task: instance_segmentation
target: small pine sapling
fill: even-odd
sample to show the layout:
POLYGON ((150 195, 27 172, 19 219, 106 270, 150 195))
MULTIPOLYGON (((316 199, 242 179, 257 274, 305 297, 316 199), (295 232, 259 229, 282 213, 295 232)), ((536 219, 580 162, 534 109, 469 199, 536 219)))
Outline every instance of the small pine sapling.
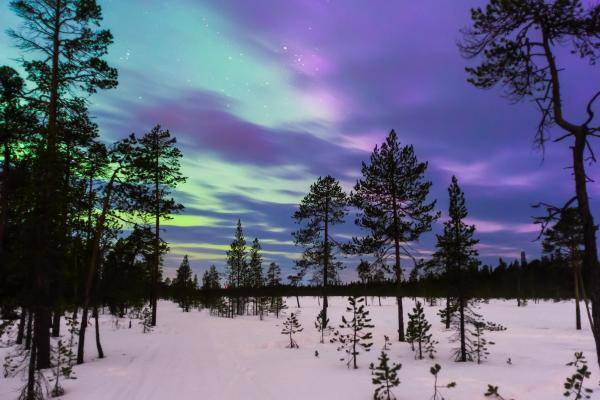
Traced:
POLYGON ((585 379, 589 379, 591 373, 588 368, 587 361, 581 352, 576 352, 574 355, 575 359, 565 365, 569 366, 573 366, 576 371, 572 376, 566 378, 566 380, 564 384, 565 392, 563 393, 565 397, 573 400, 590 399, 593 392, 592 388, 585 388, 584 383, 585 379))
POLYGON ((351 296, 348 298, 349 304, 345 310, 351 313, 353 319, 349 320, 342 316, 342 323, 339 327, 347 333, 334 332, 334 337, 329 341, 339 343, 337 350, 346 352, 346 357, 339 360, 345 361, 349 369, 351 364, 357 370, 357 357, 359 353, 359 348, 361 348, 366 352, 370 351, 372 344, 372 332, 364 332, 365 329, 375 327, 371 323, 369 316, 369 312, 364 308, 364 298, 358 298, 351 296))
MULTIPOLYGON (((488 384, 487 391, 483 394, 487 397, 490 397, 494 399, 501 400, 508 400, 500 394, 498 386, 495 386, 488 384)), ((513 400, 515 399, 511 399, 509 400, 513 400)))
POLYGON ((423 359, 423 353, 428 354, 430 358, 434 358, 436 341, 432 340, 432 336, 429 332, 431 326, 425 318, 424 310, 421 303, 417 301, 412 313, 409 313, 409 321, 407 325, 406 335, 406 339, 411 345, 412 350, 415 352, 415 359, 423 359))
MULTIPOLYGON (((73 364, 76 360, 76 356, 73 350, 76 342, 76 338, 79 334, 79 322, 74 315, 66 315, 65 319, 69 334, 69 339, 68 346, 69 352, 71 356, 68 361, 68 366, 72 369, 73 364)), ((70 374, 68 378, 71 378, 70 374)))
POLYGON ((3 374, 5 378, 18 376, 17 375, 22 372, 26 372, 30 355, 30 350, 25 349, 23 346, 18 346, 12 351, 8 352, 4 358, 3 367, 3 374))
POLYGON ((142 309, 141 314, 141 319, 140 324, 142 325, 143 329, 143 333, 148 333, 152 332, 153 327, 152 324, 152 311, 150 307, 146 306, 142 309))
POLYGON ((380 363, 375 367, 371 362, 370 369, 373 376, 372 383, 377 386, 373 395, 374 400, 395 400, 395 396, 392 391, 393 388, 397 387, 400 383, 397 373, 403 365, 400 364, 392 363, 392 365, 389 364, 389 359, 386 352, 382 351, 378 359, 380 363))
POLYGON ((473 337, 473 352, 475 361, 479 364, 485 360, 489 354, 487 345, 493 345, 495 342, 488 341, 484 336, 484 332, 486 329, 486 323, 482 321, 475 321, 473 324, 473 329, 472 333, 473 337))
POLYGON ((302 331, 303 329, 297 318, 297 314, 291 313, 283 323, 284 326, 282 330, 281 334, 288 335, 290 340, 288 347, 291 348, 300 348, 296 342, 293 337, 294 334, 302 331))
POLYGON ((319 331, 320 335, 320 343, 324 343, 325 336, 329 336, 333 331, 333 327, 329 326, 329 318, 326 317, 322 309, 317 316, 315 323, 315 328, 319 331))
POLYGON ((382 348, 382 351, 387 351, 391 349, 391 346, 392 344, 389 338, 389 336, 385 335, 384 336, 384 344, 382 348))
POLYGON ((454 388, 457 384, 454 382, 450 382, 446 384, 439 384, 438 380, 439 376, 439 372, 441 371, 441 367, 439 364, 435 364, 434 366, 430 368, 430 372, 434 377, 434 393, 430 400, 445 400, 440 390, 440 389, 445 388, 454 388))
POLYGON ((54 382, 53 388, 50 393, 52 397, 58 397, 63 396, 65 392, 64 388, 60 384, 60 376, 66 374, 70 376, 72 369, 68 364, 69 360, 69 356, 67 347, 63 345, 62 340, 58 340, 58 341, 55 347, 54 356, 54 360, 55 368, 52 369, 53 377, 49 380, 54 382))
POLYGON ((504 331, 508 329, 504 326, 502 324, 489 321, 486 321, 486 324, 485 329, 489 331, 504 331))

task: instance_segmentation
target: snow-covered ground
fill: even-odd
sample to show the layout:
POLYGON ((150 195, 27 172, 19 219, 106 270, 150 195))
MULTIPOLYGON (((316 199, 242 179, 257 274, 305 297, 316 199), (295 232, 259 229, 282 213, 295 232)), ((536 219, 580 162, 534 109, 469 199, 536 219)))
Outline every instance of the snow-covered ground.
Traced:
MULTIPOLYGON (((316 298, 301 298, 300 320, 305 330, 296 336, 300 349, 288 349, 286 336, 280 334, 283 318, 268 317, 262 321, 252 316, 229 319, 210 316, 207 311, 182 312, 175 304, 164 302, 159 303, 158 325, 152 333, 143 334, 136 320, 130 330, 126 318, 116 329, 113 316, 103 315, 101 321, 105 359, 97 359, 92 329, 88 337, 86 364, 76 367, 77 380, 63 381, 66 391, 65 400, 161 400, 213 399, 217 400, 240 399, 322 399, 367 400, 374 394, 368 363, 376 361, 385 335, 395 339, 396 307, 393 298, 383 299, 381 307, 369 300, 375 343, 370 353, 359 355, 359 370, 347 369, 333 343, 320 344, 314 321, 319 309, 316 298)), ((592 398, 600 399, 600 374, 595 359, 593 341, 586 322, 582 331, 574 330, 573 302, 530 302, 527 307, 517 308, 515 301, 495 301, 481 305, 479 310, 488 320, 500 323, 507 327, 507 331, 486 333, 487 338, 496 344, 491 346, 489 359, 482 364, 453 362, 451 356, 450 332, 445 330, 436 314, 439 307, 425 306, 427 316, 432 325, 434 338, 439 341, 436 360, 415 360, 408 344, 393 342, 389 355, 392 360, 403 364, 399 374, 402 384, 395 390, 398 400, 427 400, 431 398, 433 381, 428 369, 435 363, 442 365, 441 382, 457 381, 457 388, 445 390, 445 398, 459 400, 482 399, 488 383, 500 386, 501 393, 508 399, 523 400, 562 400, 562 387, 565 377, 573 373, 572 367, 564 365, 572 359, 574 351, 583 351, 588 360, 592 375, 588 385, 596 390, 592 398), (506 364, 509 357, 513 365, 506 364)), ((16 388, 23 384, 17 378, 0 379, 0 400, 16 399, 16 388)), ((330 316, 336 327, 345 310, 346 298, 332 298, 330 302, 330 316)), ((289 312, 296 312, 295 299, 288 299, 289 312)), ((405 298, 405 312, 412 309, 413 301, 405 298)), ((0 349, 0 356, 4 356, 6 349, 0 349)))

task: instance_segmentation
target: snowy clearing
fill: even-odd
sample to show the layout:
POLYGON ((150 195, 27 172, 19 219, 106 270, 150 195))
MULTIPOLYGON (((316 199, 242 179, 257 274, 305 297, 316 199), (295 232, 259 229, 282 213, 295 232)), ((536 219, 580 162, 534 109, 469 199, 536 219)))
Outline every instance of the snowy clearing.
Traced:
MULTIPOLYGON (((486 333, 487 338, 497 344, 490 346, 490 358, 482 364, 453 362, 451 356, 450 332, 445 330, 436 313, 439 308, 425 305, 426 316, 432 325, 434 339, 439 341, 436 359, 415 360, 408 344, 395 342, 396 312, 395 299, 383 299, 381 308, 369 298, 369 308, 374 325, 374 345, 371 352, 358 356, 359 370, 350 370, 342 363, 335 344, 320 344, 314 321, 319 309, 316 298, 301 298, 300 320, 305 330, 296 337, 300 349, 286 349, 287 338, 279 333, 284 319, 269 316, 262 321, 252 316, 229 319, 210 316, 207 310, 184 313, 173 303, 160 302, 158 325, 152 333, 143 334, 136 320, 128 330, 128 319, 121 320, 119 329, 115 328, 114 317, 101 315, 102 341, 106 355, 105 359, 97 359, 92 329, 86 342, 86 363, 75 368, 76 380, 63 380, 66 391, 65 400, 162 400, 171 398, 184 399, 326 399, 371 400, 374 387, 368 367, 379 355, 385 334, 394 341, 389 354, 392 361, 404 364, 399 373, 401 384, 394 392, 399 400, 426 400, 431 397, 433 381, 428 369, 435 363, 442 365, 441 382, 457 381, 457 388, 445 390, 446 399, 482 399, 488 383, 499 385, 503 396, 517 400, 561 399, 563 381, 574 372, 572 368, 564 365, 572 359, 574 351, 583 351, 588 360, 592 375, 588 385, 596 390, 592 398, 600 399, 600 374, 595 360, 593 340, 586 323, 582 331, 574 330, 573 302, 542 302, 518 308, 515 302, 495 300, 480 306, 479 311, 486 319, 507 326, 507 331, 486 333), (509 357, 513 365, 506 364, 509 357)), ((14 399, 22 382, 18 378, 0 379, 0 399, 14 399)), ((336 328, 345 310, 346 298, 330 298, 330 319, 336 328)), ((288 312, 296 312, 295 299, 287 299, 288 312)), ((412 311, 413 299, 404 299, 405 312, 412 311)), ((0 349, 0 356, 6 354, 7 349, 0 349)))

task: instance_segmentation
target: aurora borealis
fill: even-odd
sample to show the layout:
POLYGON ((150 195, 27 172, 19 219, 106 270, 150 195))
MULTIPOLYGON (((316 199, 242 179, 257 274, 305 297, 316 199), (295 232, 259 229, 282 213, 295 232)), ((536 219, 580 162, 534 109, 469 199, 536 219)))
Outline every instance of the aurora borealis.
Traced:
MULTIPOLYGON (((413 144, 419 157, 430 162, 428 174, 439 209, 445 210, 447 202, 446 188, 455 173, 465 191, 473 223, 477 225, 482 262, 494 262, 499 257, 514 259, 524 249, 530 258, 540 254, 531 205, 540 201, 559 204, 572 194, 567 146, 550 144, 542 155, 532 144, 539 115, 532 103, 511 104, 496 91, 485 93, 466 83, 465 64, 456 47, 460 29, 468 23, 469 8, 483 3, 479 1, 454 2, 434 0, 417 1, 267 0, 248 1, 152 0, 101 0, 106 24, 116 39, 107 58, 120 71, 119 88, 92 96, 91 110, 106 141, 145 131, 159 122, 177 137, 184 155, 184 174, 190 178, 176 194, 187 210, 166 223, 165 238, 172 247, 165 266, 176 266, 184 253, 189 255, 193 268, 199 273, 213 263, 221 268, 236 220, 241 217, 249 243, 256 235, 261 241, 266 261, 275 260, 288 269, 301 250, 293 246, 291 232, 295 229, 291 214, 315 177, 332 173, 350 189, 370 151, 393 127, 404 144, 413 144)), ((566 110, 574 113, 591 94, 588 82, 600 80, 600 74, 585 65, 569 65, 565 73, 566 110)), ((13 28, 19 24, 4 1, 0 10, 0 26, 13 28)), ((0 50, 9 60, 19 56, 5 34, 0 40, 0 50)), ((435 237, 432 231, 417 246, 424 258, 431 251, 435 237)), ((593 210, 598 210, 599 185, 590 185, 593 210)), ((346 225, 339 228, 340 238, 356 232, 349 217, 346 225)), ((596 167, 590 178, 600 178, 596 167)))

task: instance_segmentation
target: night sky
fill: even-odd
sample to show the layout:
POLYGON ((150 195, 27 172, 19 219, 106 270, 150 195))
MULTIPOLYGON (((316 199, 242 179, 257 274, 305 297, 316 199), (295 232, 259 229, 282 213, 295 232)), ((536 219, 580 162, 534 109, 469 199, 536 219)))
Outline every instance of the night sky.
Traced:
MULTIPOLYGON (((459 55, 456 44, 469 20, 469 8, 485 3, 478 1, 450 1, 248 0, 229 1, 171 0, 100 0, 105 15, 104 27, 111 29, 116 40, 107 59, 120 70, 119 88, 91 97, 91 110, 107 142, 134 132, 141 134, 159 122, 177 137, 184 156, 183 166, 189 181, 175 193, 187 210, 166 223, 165 237, 172 249, 164 264, 169 268, 178 265, 182 256, 188 253, 192 266, 199 274, 212 263, 222 268, 237 217, 241 218, 250 242, 256 235, 261 240, 266 261, 275 260, 288 269, 302 250, 293 246, 291 232, 296 228, 290 215, 317 176, 330 174, 340 179, 349 190, 360 172, 360 164, 393 127, 403 144, 413 144, 420 159, 429 161, 428 177, 433 181, 432 198, 438 199, 438 208, 444 212, 447 205, 447 187, 454 173, 466 194, 472 222, 476 225, 482 262, 496 263, 498 257, 515 259, 523 249, 531 259, 540 255, 536 226, 532 224, 532 204, 543 201, 559 204, 573 195, 567 143, 548 145, 544 155, 532 145, 539 114, 531 101, 512 105, 499 90, 481 91, 467 84, 464 67, 470 63, 459 55)), ((583 109, 600 79, 599 69, 575 62, 566 49, 557 58, 562 67, 564 96, 569 118, 583 120, 583 109)), ((4 34, 0 39, 1 63, 15 66, 19 53, 4 34)), ((18 27, 19 22, 2 0, 0 27, 18 27)), ((424 258, 432 251, 435 238, 433 231, 414 246, 424 258)), ((590 186, 594 216, 598 218, 600 187, 594 182, 590 186)), ((351 219, 336 229, 341 239, 356 232, 351 219)), ((347 265, 346 279, 354 278, 354 260, 347 265)), ((597 165, 590 169, 591 178, 600 178, 597 165)))

